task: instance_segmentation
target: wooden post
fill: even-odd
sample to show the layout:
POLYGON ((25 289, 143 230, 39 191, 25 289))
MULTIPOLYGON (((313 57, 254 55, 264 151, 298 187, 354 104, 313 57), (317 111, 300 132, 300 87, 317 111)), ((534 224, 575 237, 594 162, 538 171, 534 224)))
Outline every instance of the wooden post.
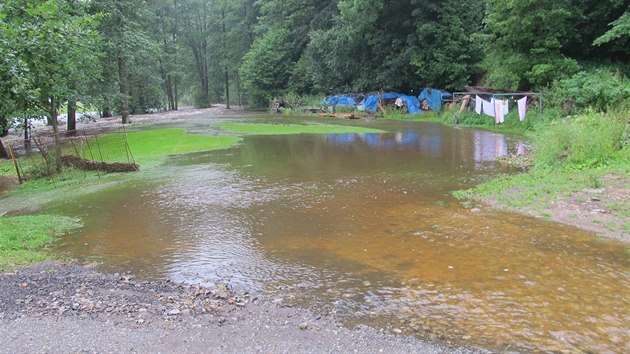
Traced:
POLYGON ((10 144, 9 146, 9 150, 11 158, 14 164, 18 178, 19 183, 22 184, 23 180, 22 182, 21 174, 20 172, 18 163, 16 158, 15 157, 13 144, 10 144))

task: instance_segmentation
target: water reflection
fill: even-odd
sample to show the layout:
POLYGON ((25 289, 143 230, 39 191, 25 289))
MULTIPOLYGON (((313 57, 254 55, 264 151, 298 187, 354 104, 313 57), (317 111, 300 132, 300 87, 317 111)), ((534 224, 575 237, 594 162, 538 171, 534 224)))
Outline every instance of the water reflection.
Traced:
MULTIPOLYGON (((417 151, 420 155, 435 158, 454 158, 465 161, 471 157, 478 163, 494 161, 499 157, 514 154, 522 155, 526 153, 525 143, 519 142, 511 145, 505 135, 483 131, 475 131, 471 134, 458 135, 456 141, 445 135, 437 126, 433 129, 426 129, 421 132, 413 131, 404 131, 391 134, 360 133, 330 134, 325 137, 328 143, 334 145, 362 145, 369 148, 378 150, 391 149, 397 149, 413 151, 417 151), (453 152, 444 144, 455 144, 453 152), (468 137, 473 139, 466 139, 468 137)), ((486 166, 482 164, 477 164, 476 169, 482 169, 486 166)))

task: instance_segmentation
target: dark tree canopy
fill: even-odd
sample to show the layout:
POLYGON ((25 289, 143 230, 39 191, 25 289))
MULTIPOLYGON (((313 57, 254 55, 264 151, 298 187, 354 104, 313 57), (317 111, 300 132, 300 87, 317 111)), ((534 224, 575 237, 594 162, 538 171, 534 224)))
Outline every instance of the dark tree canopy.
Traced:
POLYGON ((580 81, 605 75, 627 76, 630 59, 630 8, 625 0, 460 0, 166 0, 83 0, 5 0, 0 7, 0 118, 51 115, 51 95, 58 106, 75 107, 77 102, 92 106, 104 115, 120 114, 126 123, 128 115, 155 110, 173 110, 184 104, 205 107, 215 103, 264 105, 273 97, 289 93, 322 95, 335 92, 391 90, 410 92, 428 86, 455 90, 474 83, 508 89, 541 89, 580 81))

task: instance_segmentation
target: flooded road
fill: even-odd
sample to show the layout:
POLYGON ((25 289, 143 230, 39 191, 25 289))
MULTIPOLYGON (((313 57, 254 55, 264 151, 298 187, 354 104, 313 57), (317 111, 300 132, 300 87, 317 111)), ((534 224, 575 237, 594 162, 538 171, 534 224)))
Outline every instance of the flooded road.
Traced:
POLYGON ((291 305, 304 306, 321 314, 334 313, 350 325, 363 324, 454 343, 471 343, 496 350, 630 352, 630 254, 626 245, 597 239, 593 235, 571 227, 509 213, 490 211, 473 212, 461 206, 449 193, 472 185, 499 172, 495 157, 523 150, 518 140, 495 133, 453 128, 429 123, 391 123, 382 128, 393 133, 272 136, 246 137, 243 144, 233 149, 175 157, 162 167, 162 174, 174 176, 166 181, 127 185, 53 207, 62 214, 82 217, 87 225, 81 232, 66 236, 61 249, 81 258, 97 257, 108 271, 130 271, 145 278, 169 278, 177 281, 209 283, 226 280, 241 287, 266 294, 291 305))

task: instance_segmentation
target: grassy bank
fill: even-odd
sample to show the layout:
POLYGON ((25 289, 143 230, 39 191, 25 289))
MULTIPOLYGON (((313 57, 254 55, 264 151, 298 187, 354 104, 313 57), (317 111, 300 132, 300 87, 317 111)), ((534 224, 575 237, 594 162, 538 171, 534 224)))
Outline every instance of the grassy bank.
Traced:
MULTIPOLYGON (((630 181, 630 131, 624 111, 606 113, 589 112, 575 116, 567 117, 541 123, 529 132, 533 145, 533 158, 534 164, 528 172, 515 175, 504 175, 485 182, 472 189, 454 192, 455 197, 466 200, 482 200, 517 210, 572 222, 566 218, 553 214, 563 212, 554 208, 560 202, 575 209, 576 224, 585 222, 576 218, 584 217, 591 218, 590 214, 609 213, 618 225, 602 225, 609 230, 616 230, 621 233, 630 233, 630 202, 606 197, 605 189, 611 189, 613 194, 627 193, 627 186, 630 181), (598 212, 580 215, 579 209, 592 201, 597 201, 598 212), (585 191, 594 191, 596 196, 583 195, 585 191)), ((596 223, 601 222, 594 217, 590 220, 596 223)))
POLYGON ((31 216, 0 217, 0 271, 13 268, 18 265, 23 265, 45 260, 50 258, 50 254, 45 248, 52 243, 65 233, 81 226, 78 220, 66 217, 53 215, 29 215, 31 216))

